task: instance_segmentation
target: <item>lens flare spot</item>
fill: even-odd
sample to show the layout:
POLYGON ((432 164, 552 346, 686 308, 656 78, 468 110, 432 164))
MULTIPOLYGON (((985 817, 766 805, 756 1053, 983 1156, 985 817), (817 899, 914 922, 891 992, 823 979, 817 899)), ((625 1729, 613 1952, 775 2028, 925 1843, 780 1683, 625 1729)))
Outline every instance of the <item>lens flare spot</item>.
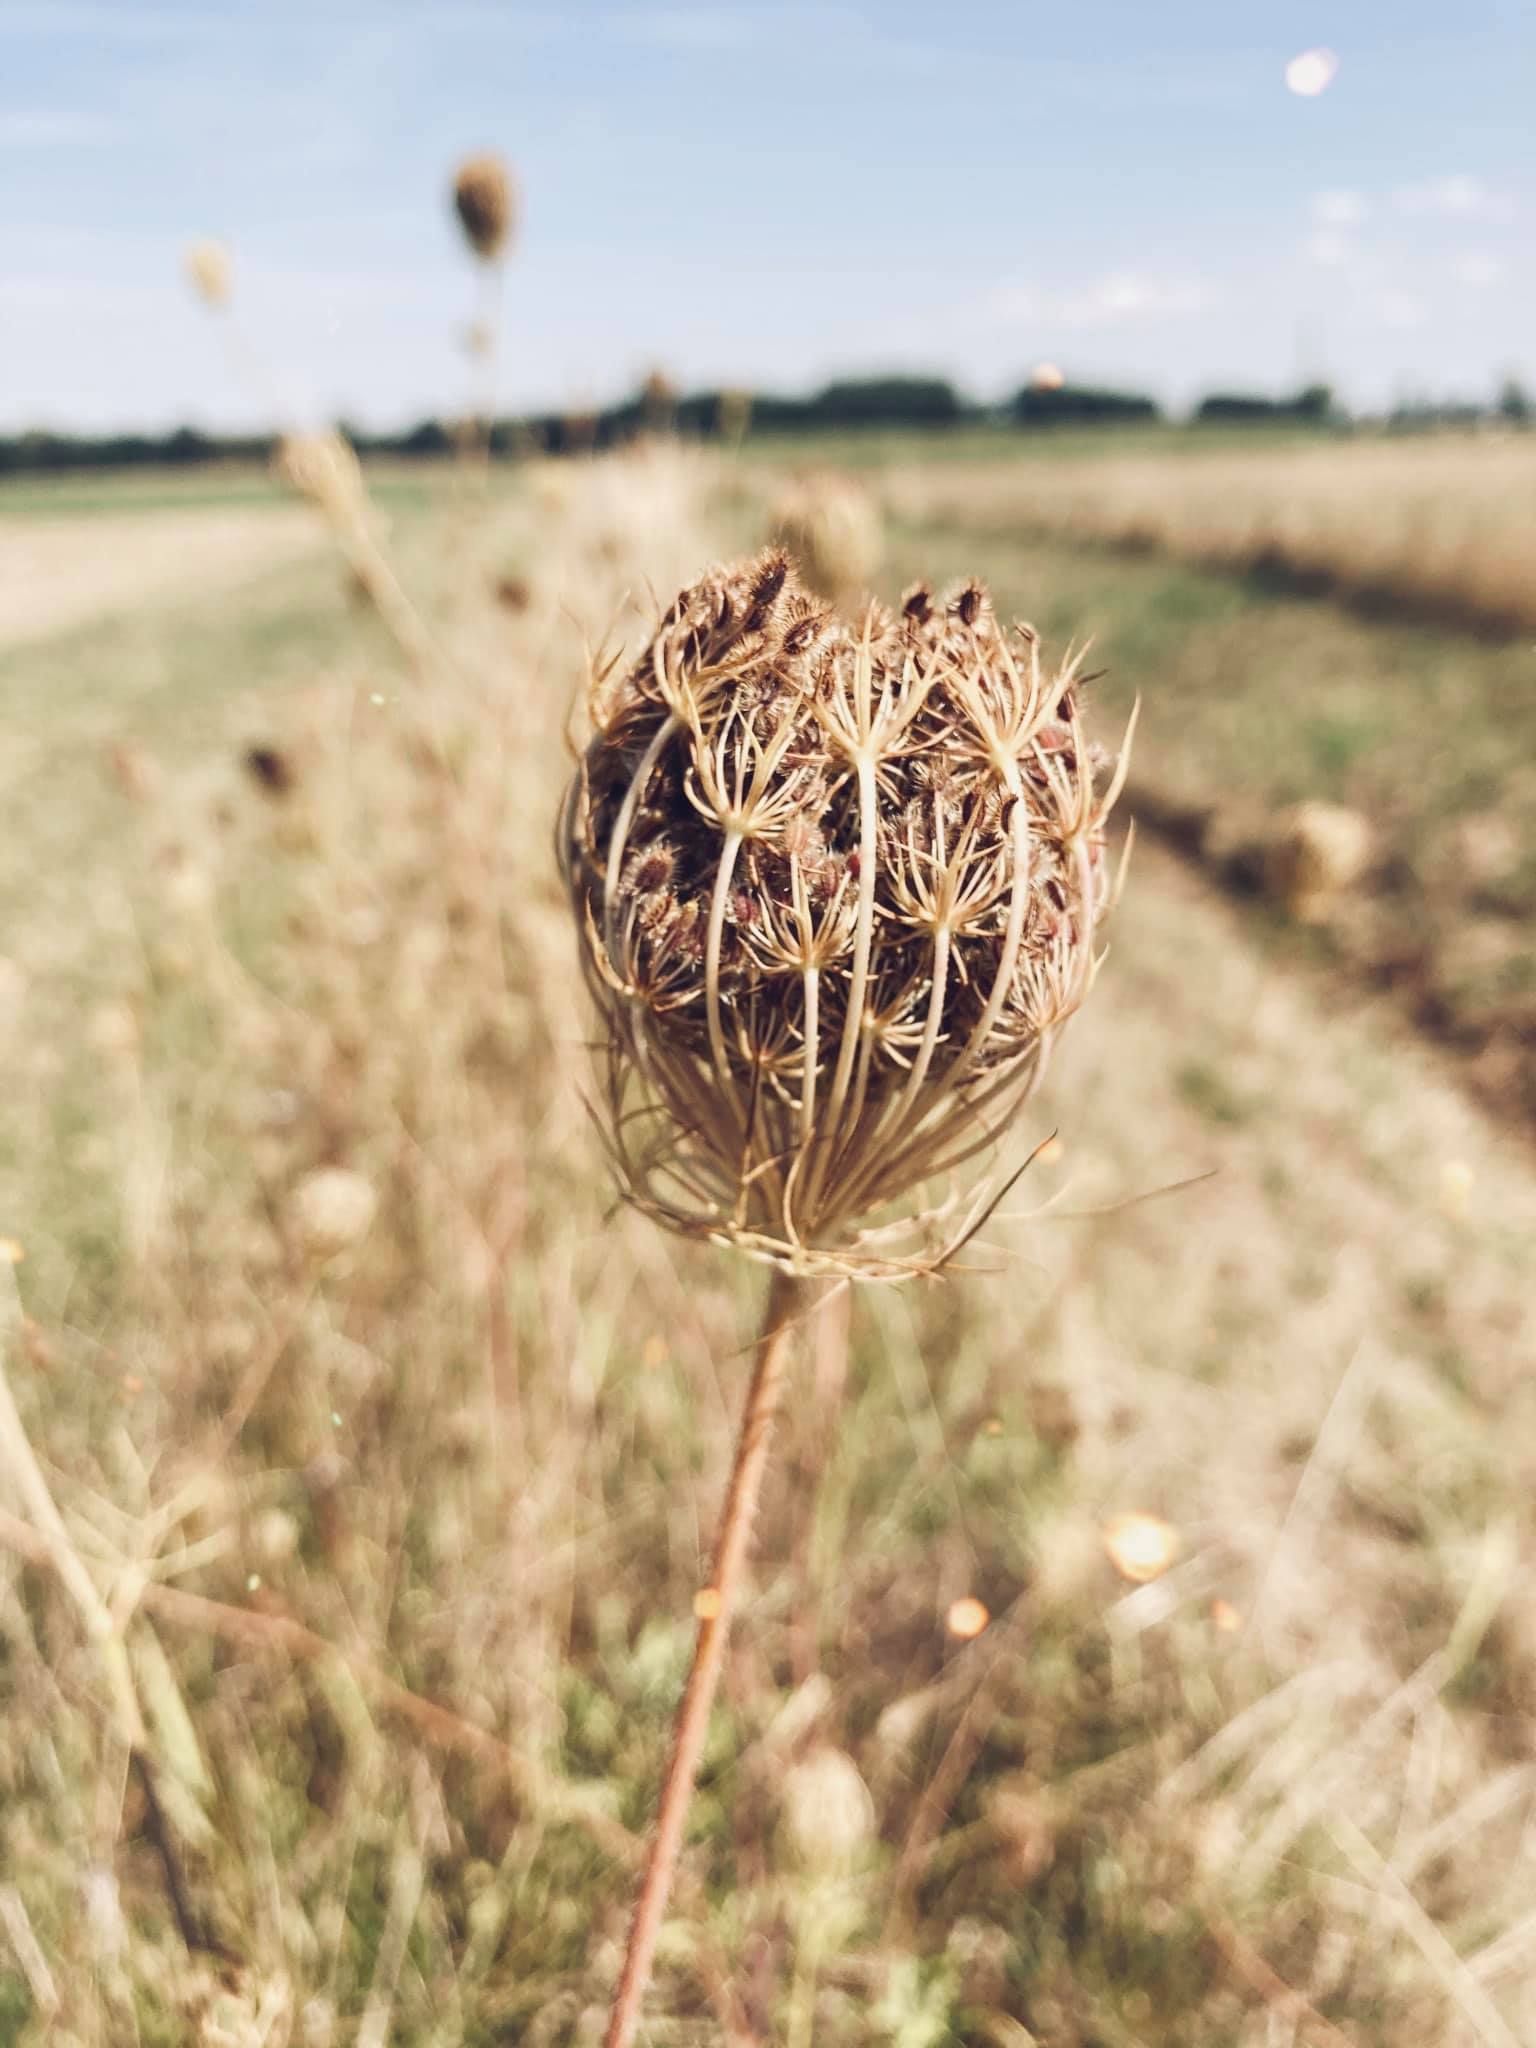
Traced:
POLYGON ((1165 1573, 1179 1554, 1178 1534, 1168 1523, 1150 1514, 1131 1512, 1114 1516, 1103 1528, 1103 1541, 1106 1552, 1116 1571, 1124 1578, 1136 1584, 1148 1583, 1165 1573))
POLYGON ((945 1626, 951 1635, 961 1640, 970 1640, 979 1636, 988 1625, 991 1618, 989 1611, 983 1602, 973 1596, 965 1596, 953 1602, 947 1610, 945 1626))
POLYGON ((1470 1206, 1475 1177, 1471 1166, 1462 1160, 1448 1160, 1442 1166, 1440 1180, 1440 1206, 1443 1214, 1454 1220, 1462 1220, 1467 1216, 1470 1206))

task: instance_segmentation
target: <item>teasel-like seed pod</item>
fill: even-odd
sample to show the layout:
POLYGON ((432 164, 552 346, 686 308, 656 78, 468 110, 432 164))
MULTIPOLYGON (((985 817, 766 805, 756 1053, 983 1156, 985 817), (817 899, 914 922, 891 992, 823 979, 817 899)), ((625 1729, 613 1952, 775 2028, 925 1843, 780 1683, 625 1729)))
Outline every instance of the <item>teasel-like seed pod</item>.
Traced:
POLYGON ((965 584, 940 604, 918 587, 895 612, 872 602, 856 622, 840 620, 802 589, 785 552, 714 570, 675 600, 634 665, 597 678, 588 743, 564 805, 561 849, 589 983, 607 1033, 605 1131, 624 1193, 663 1226, 740 1247, 794 1274, 897 1280, 942 1266, 987 1211, 990 1183, 960 1200, 952 1177, 995 1144, 1043 1076, 1054 1042, 1095 979, 1100 923, 1114 892, 1104 856, 1105 819, 1124 781, 1128 748, 1113 771, 1084 731, 1078 660, 1048 671, 1031 628, 1002 629, 980 584, 965 584), (947 1199, 913 1208, 913 1191, 945 1184, 947 1199))
POLYGON ((515 192, 511 171, 502 156, 487 151, 465 159, 456 172, 453 188, 453 204, 465 235, 475 255, 488 264, 496 261, 504 254, 515 224, 515 192))

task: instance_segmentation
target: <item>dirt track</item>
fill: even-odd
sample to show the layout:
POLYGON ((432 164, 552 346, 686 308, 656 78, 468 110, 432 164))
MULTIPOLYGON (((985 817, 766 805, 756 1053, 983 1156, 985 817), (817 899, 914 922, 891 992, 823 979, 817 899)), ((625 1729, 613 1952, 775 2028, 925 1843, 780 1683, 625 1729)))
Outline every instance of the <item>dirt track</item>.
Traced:
POLYGON ((321 545, 322 536, 315 520, 301 507, 269 509, 197 510, 102 515, 70 520, 0 519, 0 649, 42 637, 145 603, 232 587, 321 545))

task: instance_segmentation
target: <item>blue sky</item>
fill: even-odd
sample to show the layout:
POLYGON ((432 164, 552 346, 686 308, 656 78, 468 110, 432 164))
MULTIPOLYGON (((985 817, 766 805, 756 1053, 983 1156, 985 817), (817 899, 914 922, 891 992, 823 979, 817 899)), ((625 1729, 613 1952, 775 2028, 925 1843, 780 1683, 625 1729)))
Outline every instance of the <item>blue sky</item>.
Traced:
POLYGON ((445 203, 451 166, 468 148, 503 148, 524 186, 524 226, 505 281, 504 406, 568 405, 614 395, 656 362, 686 385, 741 381, 793 390, 853 368, 937 368, 983 397, 1009 390, 1041 359, 1077 378, 1133 382, 1177 403, 1215 384, 1272 387, 1323 374, 1360 403, 1416 392, 1484 392, 1511 369, 1536 385, 1536 9, 1526 0, 1305 0, 1080 0, 858 5, 496 5, 187 0, 0 0, 0 427, 267 422, 276 410, 390 423, 463 403, 469 373, 455 338, 475 313, 475 284, 445 203), (181 281, 181 252, 198 235, 224 238, 236 264, 240 334, 266 372, 240 371, 181 281), (1286 60, 1317 44, 1339 53, 1337 78, 1313 100, 1285 89, 1286 60))

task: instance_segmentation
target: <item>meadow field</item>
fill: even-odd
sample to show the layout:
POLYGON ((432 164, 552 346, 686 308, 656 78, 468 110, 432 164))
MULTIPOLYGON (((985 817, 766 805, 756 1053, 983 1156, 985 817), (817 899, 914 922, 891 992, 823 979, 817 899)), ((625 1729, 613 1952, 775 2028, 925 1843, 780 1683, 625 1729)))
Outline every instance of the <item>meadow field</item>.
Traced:
MULTIPOLYGON (((1089 713, 1107 747, 1142 704, 1125 819, 1141 830, 1098 984, 1018 1134, 1018 1156, 1057 1136, 943 1279, 835 1293, 805 1334, 642 2037, 652 2043, 892 2048, 1512 2048, 1536 2038, 1536 1525, 1536 1079, 1536 697, 1524 583, 1532 443, 1034 453, 1001 436, 964 460, 889 442, 850 457, 884 521, 879 593, 980 575, 1055 657, 1091 638, 1089 713), (1371 860, 1317 924, 1292 923, 1266 883, 1267 835, 1303 800, 1344 805, 1369 825, 1371 860), (1280 588, 1252 538, 1287 522, 1330 567, 1280 588), (1146 1516, 1163 1555, 1126 1575, 1125 1517, 1146 1516), (1439 608, 1391 603, 1414 580, 1439 608)), ((589 659, 627 645, 705 564, 760 545, 799 452, 750 442, 742 460, 658 441, 592 460, 388 473, 375 496, 378 533, 417 610, 407 661, 305 508, 257 477, 16 487, 1 502, 0 747, 0 2044, 537 2044, 600 2042, 725 1480, 764 1278, 746 1259, 664 1234, 615 1199, 593 1116, 592 1027, 552 841, 589 659)))

